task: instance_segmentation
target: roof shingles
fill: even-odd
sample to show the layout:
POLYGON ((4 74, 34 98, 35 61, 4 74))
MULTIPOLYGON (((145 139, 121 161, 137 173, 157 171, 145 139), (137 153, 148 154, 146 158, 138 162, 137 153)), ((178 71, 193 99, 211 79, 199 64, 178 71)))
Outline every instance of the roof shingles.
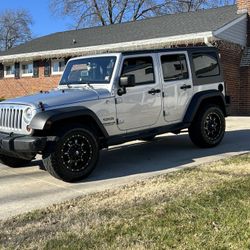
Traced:
POLYGON ((103 27, 97 27, 56 33, 35 39, 24 44, 20 45, 5 52, 0 53, 0 56, 27 53, 65 49, 84 47, 125 42, 135 41, 156 38, 168 37, 210 31, 215 31, 239 17, 236 6, 227 6, 214 9, 202 10, 195 12, 183 13, 167 15, 153 18, 145 19, 138 21, 112 25, 103 27), (72 43, 74 38, 77 43, 72 43))

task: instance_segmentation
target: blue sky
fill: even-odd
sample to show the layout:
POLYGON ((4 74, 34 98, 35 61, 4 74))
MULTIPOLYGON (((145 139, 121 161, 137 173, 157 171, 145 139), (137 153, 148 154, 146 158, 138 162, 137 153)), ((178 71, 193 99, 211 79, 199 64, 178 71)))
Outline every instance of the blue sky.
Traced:
POLYGON ((70 19, 65 19, 53 16, 50 11, 49 8, 49 0, 0 0, 0 11, 2 11, 6 9, 19 9, 21 8, 26 9, 29 11, 33 18, 34 24, 32 27, 32 31, 33 31, 35 37, 43 36, 44 35, 59 31, 64 31, 62 30, 70 29, 70 19))

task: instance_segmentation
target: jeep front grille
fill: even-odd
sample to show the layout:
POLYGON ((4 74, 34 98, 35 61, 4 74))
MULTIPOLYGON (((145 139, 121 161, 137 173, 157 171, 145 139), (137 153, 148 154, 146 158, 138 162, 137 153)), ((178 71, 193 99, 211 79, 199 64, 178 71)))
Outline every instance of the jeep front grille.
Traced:
POLYGON ((22 128, 22 123, 23 109, 21 108, 14 108, 0 107, 0 129, 11 131, 9 130, 21 130, 22 128))

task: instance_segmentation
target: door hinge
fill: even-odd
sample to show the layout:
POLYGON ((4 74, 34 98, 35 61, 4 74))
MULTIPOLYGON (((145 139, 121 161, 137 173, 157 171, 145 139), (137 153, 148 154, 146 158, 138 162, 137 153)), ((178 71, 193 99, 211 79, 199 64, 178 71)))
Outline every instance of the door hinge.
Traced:
POLYGON ((115 98, 115 104, 119 104, 122 103, 122 98, 118 97, 119 98, 115 98))
POLYGON ((165 97, 165 93, 163 91, 162 93, 162 97, 164 98, 165 97))
POLYGON ((166 111, 164 109, 163 114, 164 118, 166 115, 166 111))
POLYGON ((116 119, 116 121, 117 125, 125 123, 124 122, 124 120, 118 119, 116 119))

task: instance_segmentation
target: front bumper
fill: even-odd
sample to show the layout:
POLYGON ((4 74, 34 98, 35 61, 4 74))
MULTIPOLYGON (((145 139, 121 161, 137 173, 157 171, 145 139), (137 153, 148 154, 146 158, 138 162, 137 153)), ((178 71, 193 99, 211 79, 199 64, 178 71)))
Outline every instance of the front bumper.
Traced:
POLYGON ((6 155, 14 157, 22 158, 27 159, 31 158, 31 159, 38 153, 44 150, 45 147, 47 142, 47 137, 40 137, 21 135, 10 134, 0 133, 0 153, 6 155))

